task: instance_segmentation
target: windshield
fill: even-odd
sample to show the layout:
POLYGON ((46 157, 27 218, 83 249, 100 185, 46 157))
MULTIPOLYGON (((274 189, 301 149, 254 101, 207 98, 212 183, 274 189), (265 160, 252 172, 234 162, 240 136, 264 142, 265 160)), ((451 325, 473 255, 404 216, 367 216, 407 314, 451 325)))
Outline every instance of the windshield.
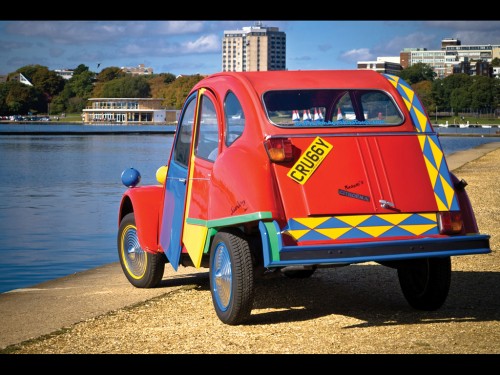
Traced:
POLYGON ((268 117, 272 123, 278 126, 310 126, 314 127, 335 126, 367 126, 400 125, 403 121, 403 116, 390 96, 384 92, 375 90, 324 89, 316 90, 309 89, 305 90, 280 90, 267 92, 262 96, 268 117))

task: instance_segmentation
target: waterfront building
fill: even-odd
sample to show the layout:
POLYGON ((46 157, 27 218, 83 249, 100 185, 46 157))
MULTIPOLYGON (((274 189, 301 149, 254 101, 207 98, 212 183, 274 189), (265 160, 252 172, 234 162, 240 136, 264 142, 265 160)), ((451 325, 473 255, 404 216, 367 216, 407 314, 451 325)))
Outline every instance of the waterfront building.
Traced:
POLYGON ((152 75, 153 73, 153 68, 149 67, 145 67, 145 65, 144 64, 140 64, 136 67, 121 67, 121 70, 126 73, 133 75, 152 75))
POLYGON ((483 75, 494 76, 494 70, 489 67, 494 58, 500 58, 500 45, 487 44, 475 45, 462 45, 460 40, 451 38, 444 38, 441 42, 441 50, 427 50, 427 48, 406 48, 400 53, 401 67, 406 68, 417 63, 424 63, 429 65, 433 68, 437 78, 443 78, 457 72, 462 72, 471 75, 483 75))
POLYGON ((271 27, 263 26, 261 22, 256 22, 255 26, 244 27, 240 30, 225 30, 222 45, 222 71, 234 71, 238 72, 247 71, 259 71, 286 70, 286 34, 277 27, 271 27))
POLYGON ((167 124, 176 122, 179 110, 167 110, 161 105, 164 99, 158 98, 91 98, 87 100, 91 103, 83 110, 82 119, 85 124, 113 123, 122 124, 167 124))
POLYGON ((72 78, 73 76, 74 70, 70 69, 58 69, 54 70, 55 73, 63 78, 63 79, 68 80, 72 78))

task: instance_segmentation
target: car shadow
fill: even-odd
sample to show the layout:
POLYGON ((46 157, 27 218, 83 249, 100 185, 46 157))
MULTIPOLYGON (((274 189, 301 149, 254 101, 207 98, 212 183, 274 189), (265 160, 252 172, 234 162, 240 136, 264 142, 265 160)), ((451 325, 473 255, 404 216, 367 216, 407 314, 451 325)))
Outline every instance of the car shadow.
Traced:
POLYGON ((406 301, 401 291, 396 270, 378 265, 352 265, 347 267, 317 270, 315 274, 307 279, 291 279, 283 276, 256 280, 256 293, 251 317, 246 324, 251 325, 263 325, 284 322, 309 320, 330 315, 343 315, 358 319, 361 323, 343 327, 344 328, 360 328, 374 326, 380 326, 418 324, 427 324, 439 322, 480 321, 500 321, 500 272, 483 272, 453 271, 449 295, 443 306, 435 311, 421 311, 413 309, 406 301))

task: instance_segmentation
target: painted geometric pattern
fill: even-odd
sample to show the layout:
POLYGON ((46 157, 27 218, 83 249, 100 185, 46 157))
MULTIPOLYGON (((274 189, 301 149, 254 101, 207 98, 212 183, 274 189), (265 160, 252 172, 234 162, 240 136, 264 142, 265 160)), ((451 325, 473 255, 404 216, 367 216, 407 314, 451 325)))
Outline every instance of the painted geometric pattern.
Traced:
POLYGON ((423 135, 419 135, 418 137, 428 173, 434 190, 435 199, 439 211, 459 210, 457 198, 455 194, 447 166, 445 162, 443 153, 436 135, 431 136, 423 135))
POLYGON ((420 101, 411 87, 402 79, 396 76, 387 74, 383 74, 393 85, 397 90, 402 97, 409 111, 416 128, 418 132, 426 132, 431 131, 431 128, 424 110, 420 101))
POLYGON ((324 217, 304 218, 294 218, 289 220, 283 232, 292 236, 294 239, 304 241, 348 239, 379 238, 398 236, 406 236, 438 234, 437 217, 436 213, 421 213, 419 214, 395 214, 361 215, 329 216, 324 217))

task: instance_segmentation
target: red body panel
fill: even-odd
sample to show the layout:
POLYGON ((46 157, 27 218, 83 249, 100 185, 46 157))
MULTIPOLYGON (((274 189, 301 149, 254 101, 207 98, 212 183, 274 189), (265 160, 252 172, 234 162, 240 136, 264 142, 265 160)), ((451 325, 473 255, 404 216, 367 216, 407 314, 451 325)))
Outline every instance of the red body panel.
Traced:
POLYGON ((120 211, 123 217, 126 213, 124 210, 125 202, 130 202, 135 216, 137 233, 142 249, 149 252, 159 252, 158 241, 158 227, 160 211, 163 203, 163 192, 164 190, 162 186, 144 186, 131 188, 126 191, 122 199, 120 211))

